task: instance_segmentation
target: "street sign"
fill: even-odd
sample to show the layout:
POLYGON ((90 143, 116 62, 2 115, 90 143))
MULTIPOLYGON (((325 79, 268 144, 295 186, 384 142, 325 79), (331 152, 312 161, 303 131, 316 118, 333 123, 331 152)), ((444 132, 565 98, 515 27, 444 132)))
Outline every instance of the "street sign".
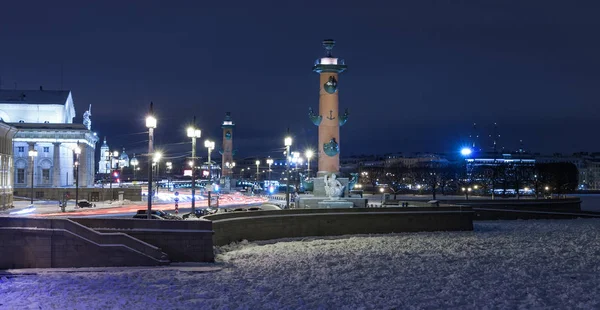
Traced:
POLYGON ((179 198, 175 198, 174 200, 175 202, 179 202, 179 198))
POLYGON ((175 196, 179 196, 179 192, 175 192, 174 194, 175 196))

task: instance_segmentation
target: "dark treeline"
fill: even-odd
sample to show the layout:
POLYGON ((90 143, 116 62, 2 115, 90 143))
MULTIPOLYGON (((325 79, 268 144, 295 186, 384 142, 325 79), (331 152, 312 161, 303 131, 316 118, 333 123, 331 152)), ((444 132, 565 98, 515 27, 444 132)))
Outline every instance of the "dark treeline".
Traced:
POLYGON ((360 178, 359 182, 367 188, 374 188, 380 186, 385 186, 387 192, 394 195, 410 193, 415 194, 431 194, 433 199, 436 199, 436 195, 465 194, 487 195, 493 197, 511 197, 520 198, 523 194, 536 196, 536 198, 542 198, 554 195, 562 196, 567 193, 572 192, 577 188, 578 180, 578 171, 575 165, 568 163, 538 163, 534 165, 523 165, 516 161, 515 163, 499 165, 482 165, 468 168, 465 164, 444 164, 433 162, 424 162, 415 164, 409 167, 399 163, 389 165, 385 167, 361 167, 359 172, 360 178))

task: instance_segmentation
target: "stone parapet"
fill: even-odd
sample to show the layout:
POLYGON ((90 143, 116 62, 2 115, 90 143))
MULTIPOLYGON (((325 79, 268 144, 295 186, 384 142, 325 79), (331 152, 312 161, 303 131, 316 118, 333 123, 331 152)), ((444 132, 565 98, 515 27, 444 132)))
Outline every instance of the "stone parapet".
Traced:
POLYGON ((385 208, 377 209, 316 209, 244 212, 232 212, 232 214, 218 214, 205 217, 213 221, 214 237, 214 244, 219 246, 243 240, 251 241, 284 238, 316 236, 328 236, 352 234, 376 234, 423 231, 468 231, 473 229, 473 212, 469 207, 455 208, 450 207, 446 208, 410 208, 410 210, 385 208))

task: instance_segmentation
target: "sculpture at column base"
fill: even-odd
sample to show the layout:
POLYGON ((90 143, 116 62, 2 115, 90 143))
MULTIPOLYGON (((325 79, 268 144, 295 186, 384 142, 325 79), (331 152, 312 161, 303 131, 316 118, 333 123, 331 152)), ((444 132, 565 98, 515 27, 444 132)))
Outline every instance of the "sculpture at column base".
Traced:
POLYGON ((345 188, 340 181, 337 180, 337 176, 333 173, 330 175, 324 175, 324 184, 325 192, 328 198, 317 203, 319 208, 351 208, 355 205, 351 202, 339 198, 344 195, 345 188))
POLYGON ((345 186, 344 186, 338 181, 336 176, 335 174, 331 174, 331 176, 325 175, 324 177, 324 181, 325 185, 324 186, 326 195, 328 196, 330 200, 339 200, 343 195, 345 186))

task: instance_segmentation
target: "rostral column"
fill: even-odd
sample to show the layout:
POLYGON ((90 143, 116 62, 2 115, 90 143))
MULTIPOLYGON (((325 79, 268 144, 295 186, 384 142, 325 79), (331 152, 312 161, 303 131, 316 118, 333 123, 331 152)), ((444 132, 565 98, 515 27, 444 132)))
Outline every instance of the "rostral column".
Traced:
POLYGON ((311 108, 309 108, 309 117, 314 124, 319 127, 318 138, 318 167, 317 178, 334 173, 339 173, 340 140, 339 135, 339 128, 347 122, 348 115, 347 109, 343 116, 339 114, 338 81, 339 74, 347 69, 344 60, 333 56, 331 52, 336 42, 331 39, 327 39, 322 42, 326 52, 325 57, 317 59, 313 67, 313 71, 320 74, 319 108, 319 112, 316 116, 311 108))

